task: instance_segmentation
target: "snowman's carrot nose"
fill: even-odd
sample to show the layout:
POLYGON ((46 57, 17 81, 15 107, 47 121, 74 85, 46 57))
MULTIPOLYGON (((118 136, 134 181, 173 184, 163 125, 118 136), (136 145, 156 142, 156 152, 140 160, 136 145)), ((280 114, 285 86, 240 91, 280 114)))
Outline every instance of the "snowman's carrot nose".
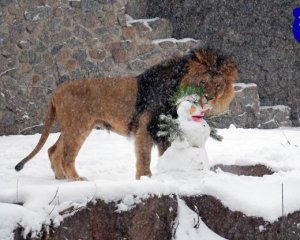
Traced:
POLYGON ((194 113, 196 111, 196 107, 195 106, 191 106, 189 110, 190 114, 194 113))

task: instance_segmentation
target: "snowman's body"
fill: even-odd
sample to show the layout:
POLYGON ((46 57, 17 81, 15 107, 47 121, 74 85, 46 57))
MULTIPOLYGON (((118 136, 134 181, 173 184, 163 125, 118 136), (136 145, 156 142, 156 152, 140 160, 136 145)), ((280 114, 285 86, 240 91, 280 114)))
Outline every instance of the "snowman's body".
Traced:
POLYGON ((205 144, 210 134, 210 128, 206 121, 203 118, 206 111, 198 105, 188 101, 184 101, 179 104, 177 111, 178 116, 177 120, 180 128, 183 134, 183 139, 178 138, 173 141, 171 145, 166 151, 160 158, 158 162, 158 170, 161 172, 176 170, 180 171, 203 170, 209 168, 207 153, 205 148, 205 144))

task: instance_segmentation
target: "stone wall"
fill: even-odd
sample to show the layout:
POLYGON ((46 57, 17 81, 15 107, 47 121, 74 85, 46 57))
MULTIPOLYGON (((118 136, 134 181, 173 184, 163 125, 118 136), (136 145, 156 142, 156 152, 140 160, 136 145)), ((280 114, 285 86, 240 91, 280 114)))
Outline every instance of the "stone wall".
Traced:
POLYGON ((256 83, 262 105, 274 105, 283 104, 291 107, 291 117, 294 125, 300 126, 300 46, 293 37, 292 30, 292 26, 294 18, 292 13, 294 8, 300 6, 294 1, 271 0, 259 1, 228 1, 218 0, 214 1, 208 0, 128 0, 127 12, 134 17, 138 18, 153 17, 161 17, 169 19, 173 26, 173 34, 175 38, 186 37, 192 37, 201 40, 201 44, 205 46, 209 45, 213 48, 221 49, 235 56, 237 60, 239 68, 239 81, 246 83, 256 83))
POLYGON ((152 43, 152 39, 172 37, 172 27, 169 22, 163 19, 154 19, 148 22, 142 21, 133 21, 127 25, 125 13, 125 0, 119 0, 55 0, 0 0, 0 99, 0 135, 13 134, 25 134, 39 132, 43 129, 43 120, 48 100, 55 88, 64 81, 73 80, 91 76, 102 77, 138 74, 147 68, 174 54, 182 53, 190 47, 198 45, 196 41, 190 41, 182 43, 152 43))
MULTIPOLYGON (((151 10, 142 5, 148 2, 139 0, 47 0, 0 0, 0 135, 17 134, 30 134, 42 131, 44 116, 48 101, 54 89, 60 84, 66 81, 79 79, 91 76, 102 77, 128 75, 136 75, 165 59, 185 53, 188 49, 203 46, 204 40, 185 39, 181 40, 172 39, 166 40, 160 40, 176 36, 193 36, 188 32, 180 32, 177 23, 163 18, 154 18, 146 20, 135 20, 126 15, 126 9, 131 9, 130 4, 138 8, 136 12, 151 15, 155 13, 155 7, 151 10), (146 13, 143 9, 148 9, 146 13)), ((246 114, 236 111, 238 115, 244 115, 242 120, 232 121, 228 120, 225 125, 236 123, 238 127, 257 127, 260 123, 259 114, 246 114), (247 120, 244 116, 253 118, 247 120)), ((240 80, 247 82, 260 73, 257 69, 250 74, 251 78, 245 78, 245 65, 237 53, 240 67, 240 80)), ((265 123, 274 119, 274 109, 264 110, 265 123)), ((291 99, 293 105, 297 99, 293 94, 298 89, 294 86, 293 91, 285 99, 291 99)), ((234 53, 234 49, 223 45, 222 51, 234 53)), ((276 115, 282 115, 281 119, 289 115, 289 111, 282 114, 281 110, 276 115)), ((294 82, 294 72, 289 75, 294 82)), ((251 94, 246 99, 251 102, 251 94)), ((185 28, 195 29, 193 25, 185 28)), ((272 123, 267 126, 276 127, 272 123)), ((175 5, 169 5, 174 10, 175 5)), ((170 14, 169 10, 164 13, 170 14)), ((212 38, 211 43, 216 41, 212 38)), ((195 22, 195 27, 199 23, 195 22)))

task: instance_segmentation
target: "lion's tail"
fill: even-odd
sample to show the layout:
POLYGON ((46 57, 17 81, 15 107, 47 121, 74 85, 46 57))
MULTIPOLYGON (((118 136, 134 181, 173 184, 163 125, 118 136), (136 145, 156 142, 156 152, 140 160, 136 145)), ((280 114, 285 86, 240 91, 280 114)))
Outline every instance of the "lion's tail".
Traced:
POLYGON ((45 121, 44 130, 40 138, 38 143, 31 153, 17 164, 15 167, 15 170, 18 171, 22 170, 25 164, 35 156, 41 149, 45 143, 50 133, 53 123, 55 119, 56 114, 55 113, 55 109, 52 103, 52 101, 49 102, 48 110, 45 121))

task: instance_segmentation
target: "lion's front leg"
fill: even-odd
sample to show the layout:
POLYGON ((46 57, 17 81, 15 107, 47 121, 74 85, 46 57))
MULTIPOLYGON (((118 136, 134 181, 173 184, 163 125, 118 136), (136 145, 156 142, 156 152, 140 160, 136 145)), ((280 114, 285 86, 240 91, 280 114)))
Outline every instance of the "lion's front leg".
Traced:
POLYGON ((147 176, 151 177, 150 163, 151 161, 151 151, 153 143, 152 139, 148 131, 148 124, 150 120, 148 114, 143 114, 140 118, 139 124, 135 136, 135 141, 136 163, 136 179, 139 179, 138 180, 143 176, 147 176))

